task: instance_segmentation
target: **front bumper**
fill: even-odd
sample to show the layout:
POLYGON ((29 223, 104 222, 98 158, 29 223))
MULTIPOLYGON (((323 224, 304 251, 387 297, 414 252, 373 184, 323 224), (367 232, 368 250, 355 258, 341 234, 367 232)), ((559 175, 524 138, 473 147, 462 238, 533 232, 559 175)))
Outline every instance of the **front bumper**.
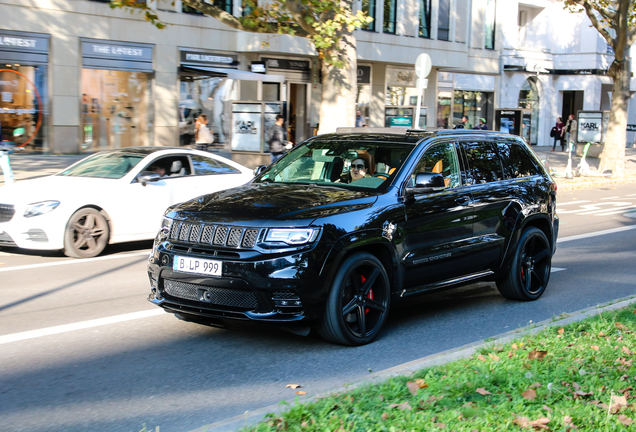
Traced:
POLYGON ((326 281, 320 271, 325 258, 314 245, 306 250, 272 256, 266 256, 254 251, 208 251, 204 254, 192 248, 178 248, 166 241, 155 245, 149 260, 148 268, 151 290, 147 300, 169 312, 196 317, 201 320, 210 319, 223 319, 244 320, 285 324, 310 322, 317 319, 322 312, 327 295, 326 281), (172 266, 176 255, 218 260, 222 262, 223 274, 219 277, 185 273, 173 270, 172 266))

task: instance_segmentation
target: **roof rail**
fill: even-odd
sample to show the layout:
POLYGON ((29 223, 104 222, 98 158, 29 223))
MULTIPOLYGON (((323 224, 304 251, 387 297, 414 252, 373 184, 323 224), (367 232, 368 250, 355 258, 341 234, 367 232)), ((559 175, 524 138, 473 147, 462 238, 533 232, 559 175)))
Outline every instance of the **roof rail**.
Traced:
POLYGON ((407 134, 408 129, 400 127, 396 128, 384 127, 341 127, 336 129, 336 134, 366 134, 371 133, 386 134, 403 135, 407 134))

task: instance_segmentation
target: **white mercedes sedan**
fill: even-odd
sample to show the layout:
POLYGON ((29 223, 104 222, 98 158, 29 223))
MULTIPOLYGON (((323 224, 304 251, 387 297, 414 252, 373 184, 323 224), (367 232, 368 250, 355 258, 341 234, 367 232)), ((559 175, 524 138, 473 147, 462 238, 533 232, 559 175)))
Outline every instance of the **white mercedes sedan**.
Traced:
POLYGON ((182 148, 152 147, 134 147, 100 152, 87 157, 54 175, 18 182, 0 187, 0 245, 35 250, 62 250, 69 257, 85 258, 98 256, 108 244, 151 239, 159 232, 163 211, 170 205, 213 192, 242 185, 253 179, 253 171, 232 161, 212 153, 182 148))

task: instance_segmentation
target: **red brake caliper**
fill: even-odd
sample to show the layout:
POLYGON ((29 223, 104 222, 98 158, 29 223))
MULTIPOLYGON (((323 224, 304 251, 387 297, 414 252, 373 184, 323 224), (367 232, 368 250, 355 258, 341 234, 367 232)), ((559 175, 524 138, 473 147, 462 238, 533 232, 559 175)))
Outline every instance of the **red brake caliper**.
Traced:
MULTIPOLYGON (((373 298, 373 293, 371 288, 369 291, 368 298, 372 300, 373 298)), ((365 283, 367 279, 362 275, 360 275, 362 284, 364 284, 365 283)), ((367 307, 365 310, 365 314, 366 314, 370 311, 369 310, 367 307)))

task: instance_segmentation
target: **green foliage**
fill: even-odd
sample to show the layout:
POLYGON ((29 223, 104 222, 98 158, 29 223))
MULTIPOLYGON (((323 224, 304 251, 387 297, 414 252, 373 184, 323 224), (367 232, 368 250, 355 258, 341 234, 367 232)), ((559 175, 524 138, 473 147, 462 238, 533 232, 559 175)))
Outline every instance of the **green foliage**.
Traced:
POLYGON ((624 431, 627 426, 634 427, 636 378, 632 364, 636 356, 636 309, 631 307, 611 312, 561 328, 555 327, 501 346, 488 346, 470 358, 420 371, 409 377, 396 377, 377 385, 371 385, 349 392, 290 407, 283 415, 271 415, 249 431, 370 431, 452 430, 459 431, 580 430, 624 431))

